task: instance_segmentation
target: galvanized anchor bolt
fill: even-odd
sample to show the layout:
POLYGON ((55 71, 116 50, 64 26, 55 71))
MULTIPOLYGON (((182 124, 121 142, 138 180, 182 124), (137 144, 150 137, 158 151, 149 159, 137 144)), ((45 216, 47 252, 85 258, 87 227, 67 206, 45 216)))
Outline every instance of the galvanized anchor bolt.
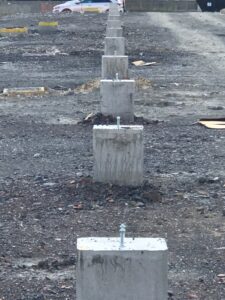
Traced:
POLYGON ((117 129, 120 129, 120 116, 117 116, 117 129))
POLYGON ((116 73, 116 78, 117 82, 119 79, 119 75, 120 74, 116 73))
POLYGON ((120 248, 123 248, 124 247, 125 237, 126 229, 126 225, 125 224, 121 224, 120 227, 120 231, 119 229, 120 235, 120 248))

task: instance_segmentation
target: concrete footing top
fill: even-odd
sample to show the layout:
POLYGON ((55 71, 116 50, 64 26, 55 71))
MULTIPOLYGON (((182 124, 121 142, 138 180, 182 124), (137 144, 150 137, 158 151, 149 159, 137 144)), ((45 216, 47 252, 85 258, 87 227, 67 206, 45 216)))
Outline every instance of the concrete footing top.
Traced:
POLYGON ((161 238, 126 238, 125 240, 124 247, 120 248, 120 238, 102 237, 89 237, 85 238, 78 238, 77 241, 77 249, 81 251, 166 251, 167 249, 167 245, 165 239, 161 238))

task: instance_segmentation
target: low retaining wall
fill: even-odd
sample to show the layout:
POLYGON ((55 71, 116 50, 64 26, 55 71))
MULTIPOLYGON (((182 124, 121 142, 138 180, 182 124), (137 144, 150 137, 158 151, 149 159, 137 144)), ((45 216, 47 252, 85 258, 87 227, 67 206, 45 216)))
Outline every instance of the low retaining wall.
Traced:
POLYGON ((126 9, 129 11, 136 11, 145 12, 150 11, 169 12, 190 11, 196 11, 197 9, 197 4, 195 0, 126 0, 126 9))

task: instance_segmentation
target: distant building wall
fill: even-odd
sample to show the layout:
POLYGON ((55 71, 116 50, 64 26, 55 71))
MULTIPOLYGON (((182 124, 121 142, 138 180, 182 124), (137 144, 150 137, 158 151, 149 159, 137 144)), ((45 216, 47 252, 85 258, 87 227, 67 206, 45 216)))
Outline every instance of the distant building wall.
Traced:
MULTIPOLYGON (((40 13, 38 12, 44 13, 51 12, 54 5, 58 4, 59 2, 57 1, 9 1, 11 2, 0 0, 0 16, 9 15, 13 15, 19 13, 40 13)), ((64 1, 63 0, 59 3, 63 3, 64 1)))
POLYGON ((126 9, 129 11, 143 11, 141 12, 148 11, 163 11, 167 12, 186 11, 196 11, 197 9, 197 4, 195 0, 126 0, 126 9))

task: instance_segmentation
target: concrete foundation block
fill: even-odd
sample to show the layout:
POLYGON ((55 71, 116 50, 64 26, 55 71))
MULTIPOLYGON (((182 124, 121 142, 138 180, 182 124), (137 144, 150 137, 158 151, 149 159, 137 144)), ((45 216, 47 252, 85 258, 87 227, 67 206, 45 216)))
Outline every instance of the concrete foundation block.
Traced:
POLYGON ((122 22, 123 21, 117 20, 108 20, 107 24, 107 28, 119 28, 123 25, 122 22))
POLYGON ((135 90, 135 80, 101 80, 100 90, 101 100, 101 113, 104 115, 111 115, 115 117, 120 116, 122 122, 132 122, 134 119, 134 111, 133 102, 135 90))
POLYGON ((112 20, 120 21, 121 20, 121 16, 119 14, 117 15, 113 14, 115 15, 111 15, 111 13, 108 17, 108 21, 114 21, 112 20))
POLYGON ((79 238, 77 241, 78 255, 77 278, 77 284, 76 288, 77 294, 77 300, 167 300, 168 297, 167 268, 168 263, 167 258, 168 252, 166 240, 158 238, 126 238, 124 247, 121 249, 119 246, 119 238, 79 238))
POLYGON ((105 49, 104 51, 105 55, 124 55, 125 53, 125 38, 123 37, 106 37, 105 40, 105 49))
POLYGON ((137 186, 142 184, 143 180, 143 126, 125 125, 117 127, 117 125, 95 125, 93 129, 93 140, 94 162, 94 181, 109 183, 120 185, 137 186))
POLYGON ((108 55, 103 55, 102 58, 102 79, 116 79, 118 73, 118 79, 128 79, 128 56, 108 55))
POLYGON ((107 28, 106 31, 106 37, 122 37, 123 35, 123 29, 121 28, 107 28))
POLYGON ((110 5, 109 12, 109 16, 114 15, 116 15, 120 16, 120 14, 118 6, 116 3, 111 3, 110 5))

